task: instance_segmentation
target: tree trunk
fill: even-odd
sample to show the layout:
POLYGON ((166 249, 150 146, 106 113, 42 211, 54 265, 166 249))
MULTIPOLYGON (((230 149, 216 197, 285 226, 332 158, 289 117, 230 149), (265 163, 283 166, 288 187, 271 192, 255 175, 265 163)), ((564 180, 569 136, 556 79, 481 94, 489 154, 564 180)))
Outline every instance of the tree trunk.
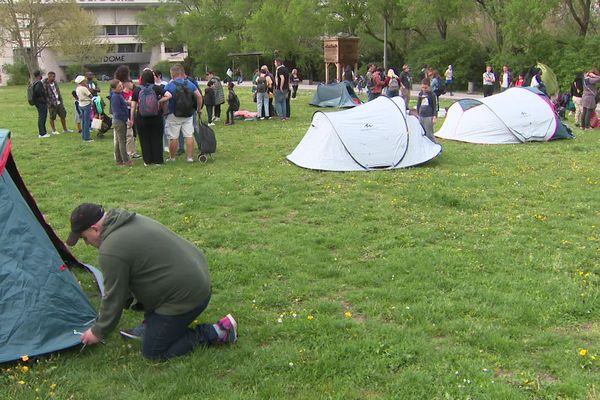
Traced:
POLYGON ((442 40, 446 40, 447 38, 447 30, 448 26, 447 21, 445 18, 439 18, 437 19, 436 24, 438 31, 442 40))

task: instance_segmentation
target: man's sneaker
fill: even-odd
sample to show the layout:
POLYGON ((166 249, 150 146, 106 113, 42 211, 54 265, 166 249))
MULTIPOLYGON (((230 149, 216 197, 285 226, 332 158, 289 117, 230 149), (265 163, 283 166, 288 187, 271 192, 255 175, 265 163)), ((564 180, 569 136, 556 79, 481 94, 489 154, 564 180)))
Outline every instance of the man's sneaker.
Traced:
POLYGON ((214 117, 212 121, 213 122, 221 121, 220 120, 220 118, 218 117, 214 117))
POLYGON ((206 163, 208 159, 206 155, 204 154, 200 154, 198 157, 198 161, 204 163, 206 163))
POLYGON ((211 122, 206 125, 210 126, 215 126, 215 123, 213 122, 211 122))
POLYGON ((193 163, 194 161, 195 160, 191 157, 189 157, 185 160, 189 163, 193 163))
POLYGON ((39 138, 49 138, 50 136, 51 135, 47 133, 43 135, 38 135, 39 138))
POLYGON ((134 154, 130 156, 133 159, 137 159, 141 158, 141 155, 137 154, 139 153, 134 153, 134 154))
POLYGON ((75 132, 71 129, 67 129, 62 132, 64 133, 71 133, 75 132))
POLYGON ((237 340, 237 323, 231 314, 228 314, 220 320, 217 324, 220 328, 226 332, 225 338, 220 338, 219 341, 226 343, 235 343, 237 340))
POLYGON ((59 135, 59 132, 57 131, 52 131, 51 134, 54 135, 59 135))
POLYGON ((176 161, 176 158, 170 157, 165 160, 167 162, 172 162, 176 161))
POLYGON ((144 320, 143 322, 136 326, 135 327, 126 329, 120 330, 120 335, 127 339, 140 340, 143 338, 146 328, 146 324, 144 320))

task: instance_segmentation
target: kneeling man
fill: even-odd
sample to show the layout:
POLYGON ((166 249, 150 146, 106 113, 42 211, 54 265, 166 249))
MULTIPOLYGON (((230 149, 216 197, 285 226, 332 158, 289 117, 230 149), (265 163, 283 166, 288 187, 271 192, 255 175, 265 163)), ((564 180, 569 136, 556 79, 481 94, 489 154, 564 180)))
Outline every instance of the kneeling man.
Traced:
POLYGON ((158 222, 144 216, 121 209, 104 210, 99 204, 83 203, 71 213, 71 232, 66 243, 73 247, 81 237, 88 244, 99 249, 99 266, 104 275, 105 294, 102 299, 98 318, 95 325, 82 334, 81 341, 85 344, 94 344, 104 340, 119 322, 123 309, 133 296, 142 305, 145 312, 145 319, 139 334, 142 338, 142 354, 149 359, 167 359, 183 355, 191 351, 197 346, 205 346, 221 343, 234 343, 237 339, 237 323, 229 313, 216 324, 201 324, 193 329, 188 327, 208 306, 211 295, 211 283, 206 258, 196 246, 177 235, 158 222))

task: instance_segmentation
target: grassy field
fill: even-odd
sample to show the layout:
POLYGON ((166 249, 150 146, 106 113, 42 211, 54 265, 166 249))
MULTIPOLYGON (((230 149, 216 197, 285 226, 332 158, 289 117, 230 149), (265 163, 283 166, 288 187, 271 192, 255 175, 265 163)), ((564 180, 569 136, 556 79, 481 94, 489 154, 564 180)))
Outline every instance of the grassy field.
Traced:
MULTIPOLYGON (((600 155, 600 132, 576 132, 576 140, 521 145, 485 146, 443 141, 443 154, 424 166, 403 170, 362 173, 327 173, 300 169, 285 160, 308 129, 314 108, 307 106, 311 94, 304 91, 294 103, 291 121, 238 122, 233 127, 216 126, 219 149, 212 162, 188 164, 182 159, 163 167, 144 167, 140 160, 133 168, 116 167, 113 163, 111 138, 84 145, 76 134, 65 134, 41 140, 37 138, 35 109, 26 105, 25 87, 0 88, 0 127, 12 129, 14 157, 42 212, 61 237, 67 237, 69 212, 82 201, 94 201, 109 207, 122 207, 150 216, 197 244, 208 257, 214 285, 212 302, 200 320, 213 321, 231 311, 239 323, 239 342, 236 346, 199 349, 187 356, 165 363, 149 363, 140 356, 138 342, 126 342, 114 333, 105 345, 71 350, 35 360, 2 366, 0 399, 395 399, 600 399, 600 268, 597 264, 600 237, 598 160, 600 155)), ((72 252, 84 262, 95 264, 96 250, 80 243, 72 252)), ((99 300, 89 275, 75 271, 95 305, 99 300)), ((142 315, 126 311, 120 327, 135 325, 142 315)), ((249 93, 241 91, 242 108, 254 108, 249 93)))

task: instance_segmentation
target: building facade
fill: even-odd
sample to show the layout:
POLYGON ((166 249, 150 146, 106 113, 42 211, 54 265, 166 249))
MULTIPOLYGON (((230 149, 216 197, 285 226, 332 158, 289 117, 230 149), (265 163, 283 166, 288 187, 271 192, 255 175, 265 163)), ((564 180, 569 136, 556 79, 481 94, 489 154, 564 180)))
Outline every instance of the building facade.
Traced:
MULTIPOLYGON (((144 68, 153 66, 160 61, 181 62, 187 57, 187 49, 183 46, 179 48, 166 48, 164 44, 152 47, 146 45, 137 37, 141 25, 136 20, 136 15, 149 7, 155 7, 160 4, 160 0, 75 0, 81 7, 91 12, 95 18, 98 29, 98 38, 109 45, 109 50, 106 55, 85 65, 90 70, 94 72, 99 79, 112 77, 116 67, 123 64, 128 65, 134 77, 138 76, 144 68)), ((44 72, 53 71, 57 73, 57 79, 62 80, 66 79, 65 69, 71 62, 62 58, 49 47, 42 52, 39 61, 40 68, 44 72)), ((0 65, 11 64, 15 61, 13 47, 8 45, 0 49, 0 65)), ((3 70, 0 74, 0 85, 5 85, 9 78, 3 70)))

